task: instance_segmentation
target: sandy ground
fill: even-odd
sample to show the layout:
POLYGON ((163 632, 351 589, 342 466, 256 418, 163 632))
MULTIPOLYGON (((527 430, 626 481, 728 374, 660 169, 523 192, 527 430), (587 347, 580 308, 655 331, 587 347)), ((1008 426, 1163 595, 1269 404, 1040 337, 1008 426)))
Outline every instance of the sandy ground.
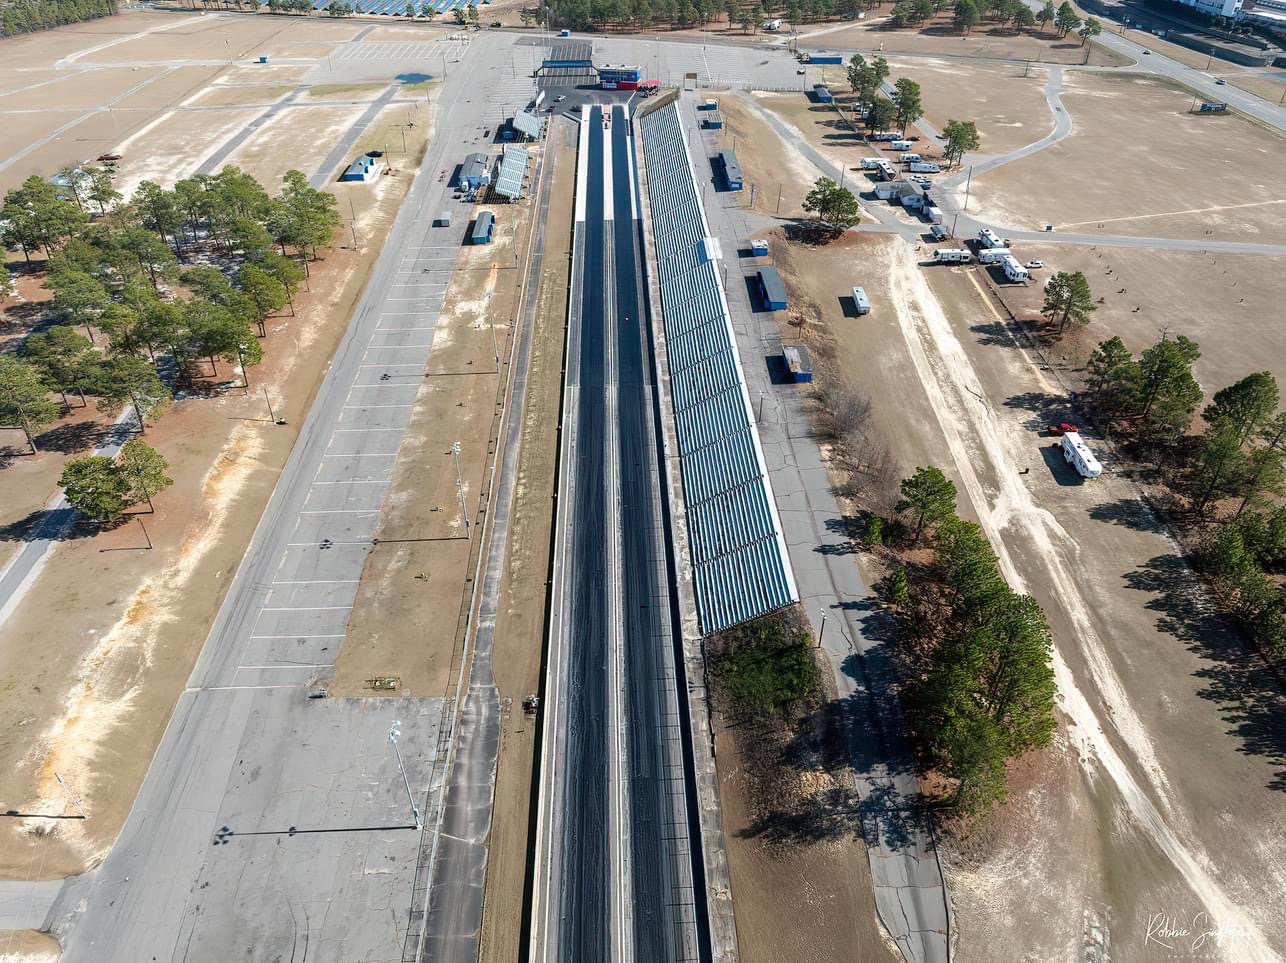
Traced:
MULTIPOLYGON (((955 56, 1023 60, 1039 60, 1052 63, 1077 64, 1084 62, 1086 52, 1078 38, 1056 39, 1051 28, 1042 35, 1038 30, 1019 35, 984 24, 963 37, 951 28, 952 11, 948 10, 923 28, 897 30, 890 27, 886 17, 808 38, 806 31, 799 40, 803 46, 842 50, 862 50, 881 51, 887 56, 898 52, 951 54, 955 56)), ((1120 63, 1115 55, 1096 46, 1090 52, 1090 65, 1098 65, 1120 63)))
POLYGON ((1063 102, 1075 125, 1072 134, 1052 147, 974 179, 972 196, 987 216, 1007 225, 1038 229, 1051 222, 1057 229, 1148 236, 1274 241, 1286 230, 1286 166, 1280 162, 1286 147, 1286 138, 1235 117, 1188 114, 1192 96, 1142 76, 1068 73, 1063 102))
MULTIPOLYGON (((294 107, 280 111, 261 124, 257 131, 231 154, 224 163, 237 166, 254 176, 271 192, 276 192, 287 169, 299 169, 311 175, 325 159, 337 141, 361 115, 365 108, 358 106, 294 107), (281 140, 289 137, 292 144, 290 151, 281 150, 281 140)), ((368 185, 360 184, 368 190, 345 191, 344 205, 346 209, 347 197, 362 198, 370 194, 368 185)), ((338 197, 340 184, 336 183, 330 186, 338 197)))
MULTIPOLYGON (((1051 356, 1078 368, 1095 344, 1118 333, 1136 353, 1158 340, 1163 329, 1188 336, 1200 343, 1202 355, 1193 368, 1208 396, 1253 370, 1272 370, 1280 382, 1286 383, 1286 325, 1267 323, 1286 302, 1286 275, 1280 258, 1245 255, 1211 254, 1032 244, 1023 244, 1020 254, 1045 260, 1049 272, 1063 270, 1084 272, 1099 304, 1091 322, 1075 340, 1076 348, 1065 353, 1060 344, 1053 347, 1051 356)), ((1043 297, 1039 285, 1021 286, 1005 285, 1003 297, 1020 317, 1036 317, 1043 297)))
POLYGON ((16 721, 0 738, 0 796, 31 812, 67 805, 51 773, 63 772, 93 816, 86 824, 61 823, 55 834, 38 841, 13 819, 0 826, 0 872, 11 876, 51 878, 77 872, 101 858, 120 829, 174 703, 277 476, 380 247, 376 240, 391 222, 411 180, 390 177, 367 189, 373 203, 358 215, 358 231, 367 239, 359 255, 340 247, 312 266, 311 292, 295 297, 299 316, 270 320, 265 363, 250 373, 255 387, 267 384, 286 429, 270 424, 261 394, 232 391, 219 398, 180 402, 148 431, 148 440, 167 456, 176 485, 157 499, 157 514, 144 522, 156 550, 144 552, 142 530, 134 523, 107 534, 68 541, 0 634, 3 715, 16 721), (34 663, 27 655, 33 643, 41 645, 45 657, 34 663))
POLYGON ((980 152, 987 154, 1001 153, 1024 146, 1046 136, 1053 127, 1053 120, 1043 93, 1048 71, 1034 66, 1024 74, 1024 66, 1014 65, 968 64, 945 60, 903 59, 890 58, 890 84, 905 76, 920 84, 926 120, 940 131, 949 119, 974 120, 981 138, 980 152))
POLYGON ((54 938, 46 934, 29 930, 23 931, 0 931, 0 963, 57 963, 62 950, 54 938))
MULTIPOLYGON (((1254 676, 1253 662, 1223 625, 1190 600, 1200 592, 1167 538, 1133 499, 1131 483, 1106 476, 1103 484, 1076 485, 1042 451, 1045 444, 1033 428, 1065 411, 1055 382, 1013 347, 976 270, 918 267, 909 249, 890 237, 856 236, 819 249, 774 243, 774 258, 801 310, 822 320, 805 328, 819 380, 847 377, 873 397, 875 424, 903 475, 916 465, 939 464, 958 480, 961 512, 982 520, 998 550, 1007 580, 1040 600, 1053 627, 1063 726, 1052 748, 1019 761, 1011 774, 1011 801, 963 832, 954 826, 945 847, 957 919, 959 960, 1060 960, 1249 959, 1282 932, 1281 911, 1266 894, 1280 883, 1280 863, 1258 843, 1283 831, 1279 800, 1272 789, 1273 715, 1281 694, 1254 676), (1215 957, 1160 955, 1146 937, 1148 922, 1159 912, 1187 921, 1209 906, 1227 927, 1247 927, 1245 941, 1229 941, 1215 957), (845 318, 839 299, 851 283, 862 283, 873 299, 871 315, 845 318)), ((1233 359, 1236 331, 1219 340, 1211 320, 1212 358, 1233 359)))
POLYGON ((343 650, 336 664, 334 687, 337 694, 351 694, 366 688, 366 679, 393 675, 401 679, 397 695, 445 695, 456 669, 472 590, 472 567, 481 521, 481 486, 495 432, 502 372, 497 372, 491 330, 493 323, 501 356, 511 327, 517 278, 513 259, 530 208, 526 205, 494 210, 504 227, 490 246, 463 246, 434 334, 433 350, 383 510, 376 545, 368 555, 343 650), (461 512, 451 445, 461 442, 460 465, 469 525, 461 512))
POLYGON ((538 307, 535 319, 521 445, 509 534, 509 548, 494 639, 493 665, 499 692, 509 709, 502 722, 482 927, 480 963, 506 963, 523 957, 520 943, 524 887, 528 874, 528 838, 533 789, 532 770, 539 727, 519 709, 524 696, 540 691, 555 467, 557 455, 557 411, 560 399, 575 169, 575 129, 570 123, 559 123, 547 144, 558 143, 550 155, 554 168, 538 307))
POLYGON ((214 83, 205 88, 194 98, 188 101, 187 106, 196 108, 205 107, 233 107, 252 106, 265 107, 289 93, 291 86, 214 83))
MULTIPOLYGON (((766 213, 797 217, 803 214, 801 205, 804 196, 821 173, 810 161, 781 143, 769 125, 757 115, 751 103, 743 99, 744 95, 725 92, 719 96, 721 111, 725 118, 725 127, 720 137, 723 146, 732 147, 752 142, 757 147, 752 150, 742 147, 737 153, 746 183, 745 189, 738 193, 715 192, 707 187, 706 204, 716 198, 718 203, 751 206, 753 185, 753 207, 766 213)), ((699 183, 709 179, 711 161, 702 157, 700 147, 692 144, 692 161, 699 183)), ((832 146, 825 134, 819 134, 837 160, 852 156, 842 146, 832 146)), ((754 95, 759 102, 796 101, 795 95, 754 95)), ((841 142, 850 142, 851 135, 846 131, 835 131, 841 142)))
POLYGON ((900 958, 886 946, 875 912, 867 856, 859 833, 844 833, 825 840, 788 844, 768 842, 754 833, 754 820, 748 796, 750 790, 732 734, 721 727, 716 736, 719 783, 731 886, 734 900, 739 959, 744 963, 786 963, 799 960, 820 961, 855 959, 888 963, 900 958))

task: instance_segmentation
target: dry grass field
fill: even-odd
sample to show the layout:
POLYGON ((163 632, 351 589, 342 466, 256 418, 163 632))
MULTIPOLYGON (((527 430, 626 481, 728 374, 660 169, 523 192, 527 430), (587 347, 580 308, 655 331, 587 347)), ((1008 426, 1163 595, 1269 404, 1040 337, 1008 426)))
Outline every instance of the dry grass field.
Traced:
POLYGON ((1278 242, 1286 231, 1286 137, 1233 116, 1190 115, 1191 94, 1142 75, 1067 73, 1063 102, 1075 126, 1070 136, 1049 148, 974 179, 972 209, 1005 225, 1036 230, 1051 222, 1057 230, 1144 236, 1278 242))

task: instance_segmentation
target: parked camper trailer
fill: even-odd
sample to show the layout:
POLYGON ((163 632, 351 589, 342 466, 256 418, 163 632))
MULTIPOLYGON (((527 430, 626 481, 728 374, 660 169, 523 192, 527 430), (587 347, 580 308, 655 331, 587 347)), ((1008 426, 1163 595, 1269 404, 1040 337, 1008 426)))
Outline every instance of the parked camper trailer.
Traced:
POLYGON ((882 161, 884 163, 881 158, 862 158, 860 161, 860 168, 866 170, 873 170, 880 169, 882 161))
POLYGON ((1004 272, 1008 280, 1012 282, 1024 282, 1028 280, 1030 276, 1028 270, 1011 255, 1007 255, 1001 262, 1004 272))
POLYGON ((904 151, 912 150, 914 146, 914 142, 907 140, 895 140, 890 143, 889 146, 892 150, 904 151))
POLYGON ((909 152, 900 153, 898 159, 899 163, 908 164, 921 161, 921 156, 919 153, 909 152))
POLYGON ((896 179, 898 175, 896 168, 886 160, 879 160, 879 170, 884 180, 891 181, 896 179))
POLYGON ((980 250, 978 256, 979 263, 986 264, 997 264, 1003 262, 1004 259, 1012 256, 1011 250, 1006 247, 999 247, 980 250))
POLYGON ((908 168, 911 172, 920 173, 939 173, 942 167, 937 163, 920 160, 909 162, 908 168))
POLYGON ((857 314, 861 316, 869 313, 872 308, 863 287, 852 287, 852 296, 857 314))
POLYGON ((878 131, 868 136, 868 140, 880 142, 890 142, 900 139, 901 135, 896 131, 878 131))
POLYGON ((924 212, 932 224, 940 225, 944 219, 944 215, 941 209, 935 206, 927 204, 927 197, 924 212))
POLYGON ((969 263, 972 259, 972 255, 968 250, 962 249, 939 249, 934 251, 934 261, 940 263, 969 263))
POLYGON ((1102 467, 1080 436, 1079 432, 1066 432, 1062 437, 1061 446, 1065 460, 1074 467, 1081 476, 1087 478, 1095 478, 1102 474, 1102 467))
POLYGON ((1006 246, 995 232, 987 227, 979 231, 978 236, 978 243, 981 248, 998 248, 1006 246))

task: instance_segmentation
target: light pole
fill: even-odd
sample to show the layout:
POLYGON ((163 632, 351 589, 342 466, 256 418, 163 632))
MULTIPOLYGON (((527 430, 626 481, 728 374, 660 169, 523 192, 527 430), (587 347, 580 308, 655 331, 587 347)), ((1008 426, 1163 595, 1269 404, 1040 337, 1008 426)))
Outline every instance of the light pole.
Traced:
POLYGON ((827 617, 827 612, 823 609, 821 612, 821 623, 818 636, 817 647, 819 650, 822 646, 827 617))
POLYGON ((462 478, 459 459, 459 455, 461 451, 461 443, 457 441, 452 444, 451 449, 454 461, 457 477, 457 486, 461 510, 466 530, 466 538, 469 534, 470 527, 465 497, 463 491, 462 478))
POLYGON ((422 826, 420 817, 409 782, 397 742, 400 735, 401 720, 396 720, 391 724, 388 734, 388 738, 394 750, 399 769, 401 773, 408 796, 408 801, 412 811, 416 830, 420 830, 422 826))

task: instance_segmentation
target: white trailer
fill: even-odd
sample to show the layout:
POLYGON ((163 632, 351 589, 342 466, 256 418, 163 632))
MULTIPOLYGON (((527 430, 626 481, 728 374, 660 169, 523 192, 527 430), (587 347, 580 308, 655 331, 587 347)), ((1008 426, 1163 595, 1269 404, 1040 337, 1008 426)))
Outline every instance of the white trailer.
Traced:
POLYGON ((931 205, 926 207, 924 212, 930 222, 936 225, 941 225, 944 219, 944 215, 940 208, 931 205))
POLYGON ((866 170, 871 170, 880 169, 882 161, 884 162, 882 158, 862 158, 860 161, 860 168, 866 170))
POLYGON ((1065 460, 1072 465, 1083 478, 1095 478, 1102 474, 1102 467, 1080 436, 1078 432, 1067 432, 1062 437, 1061 446, 1065 460))
POLYGON ((987 228, 979 230, 978 237, 978 242, 981 248, 998 248, 1006 246, 995 232, 987 228))
POLYGON ((883 142, 890 142, 900 139, 901 135, 896 131, 877 131, 869 136, 868 140, 883 142))
POLYGON ((895 180, 898 176, 896 168, 886 160, 881 159, 879 162, 879 169, 883 178, 889 181, 895 180))
POLYGON ((1007 257, 1011 257, 1012 253, 1010 249, 1006 247, 999 247, 980 250, 978 257, 979 263, 986 264, 997 264, 1002 262, 1007 257))
POLYGON ((857 314, 861 316, 869 313, 872 308, 863 287, 852 287, 852 296, 857 314))
POLYGON ((969 263, 972 259, 972 255, 968 250, 962 249, 939 249, 934 251, 934 261, 940 263, 969 263))
POLYGON ((890 143, 890 148, 894 150, 905 151, 913 149, 914 146, 914 142, 909 140, 895 140, 890 143))
POLYGON ((899 154, 898 161, 901 163, 907 164, 921 161, 921 155, 913 152, 905 152, 899 154))
POLYGON ((920 173, 939 173, 942 167, 937 163, 920 160, 910 162, 908 168, 911 172, 920 173))
POLYGON ((1002 259, 1001 264, 1007 279, 1011 282, 1024 282, 1028 280, 1030 276, 1027 269, 1011 255, 1008 255, 1002 259))

